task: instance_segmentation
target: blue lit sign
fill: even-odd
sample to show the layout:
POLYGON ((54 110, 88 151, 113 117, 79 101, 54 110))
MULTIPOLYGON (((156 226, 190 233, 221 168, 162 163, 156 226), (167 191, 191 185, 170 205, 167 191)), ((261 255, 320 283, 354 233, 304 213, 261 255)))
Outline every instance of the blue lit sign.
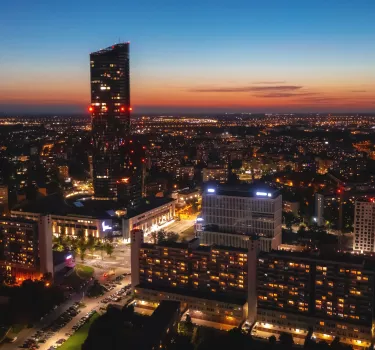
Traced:
POLYGON ((268 197, 272 197, 272 194, 271 193, 263 192, 256 192, 256 196, 268 197))
POLYGON ((215 193, 215 189, 211 188, 208 188, 207 191, 209 193, 215 193))

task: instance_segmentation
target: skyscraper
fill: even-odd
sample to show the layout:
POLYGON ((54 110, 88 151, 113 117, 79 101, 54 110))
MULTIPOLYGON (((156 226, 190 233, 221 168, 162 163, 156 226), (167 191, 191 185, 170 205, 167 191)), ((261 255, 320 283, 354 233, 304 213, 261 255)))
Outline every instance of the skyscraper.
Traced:
POLYGON ((133 206, 137 204, 142 194, 142 173, 144 160, 141 148, 130 137, 130 114, 132 109, 130 103, 129 51, 129 43, 120 43, 90 54, 91 78, 91 104, 89 108, 92 118, 93 162, 93 175, 94 195, 96 199, 112 199, 124 201, 124 204, 133 206))

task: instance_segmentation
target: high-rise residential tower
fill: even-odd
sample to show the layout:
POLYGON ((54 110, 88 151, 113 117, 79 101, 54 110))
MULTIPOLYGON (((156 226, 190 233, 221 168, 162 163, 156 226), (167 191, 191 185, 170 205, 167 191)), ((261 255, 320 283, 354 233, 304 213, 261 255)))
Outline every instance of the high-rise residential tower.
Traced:
POLYGON ((362 252, 371 253, 375 252, 375 202, 373 198, 367 198, 356 199, 355 206, 354 229, 354 233, 353 250, 358 252, 362 252))
POLYGON ((142 147, 137 147, 136 142, 130 138, 130 114, 132 109, 130 102, 129 51, 129 43, 120 43, 90 54, 91 80, 91 104, 89 108, 92 118, 93 162, 93 175, 94 195, 96 199, 118 199, 124 201, 125 205, 135 206, 142 196, 142 165, 145 161, 143 157, 142 147))

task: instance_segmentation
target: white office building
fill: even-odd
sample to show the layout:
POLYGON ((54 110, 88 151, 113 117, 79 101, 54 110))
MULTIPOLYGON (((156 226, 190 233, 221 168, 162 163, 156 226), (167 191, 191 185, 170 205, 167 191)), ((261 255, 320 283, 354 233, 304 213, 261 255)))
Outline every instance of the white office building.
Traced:
POLYGON ((375 203, 374 199, 363 198, 359 199, 355 202, 354 232, 355 237, 353 243, 353 250, 359 252, 375 252, 375 242, 374 244, 375 236, 375 203))
POLYGON ((202 196, 202 229, 198 234, 203 243, 225 245, 241 247, 242 245, 241 240, 248 240, 248 236, 258 236, 260 239, 260 244, 261 250, 268 251, 272 249, 277 249, 282 240, 282 197, 277 190, 258 186, 240 185, 233 186, 227 185, 220 185, 206 188, 202 196))

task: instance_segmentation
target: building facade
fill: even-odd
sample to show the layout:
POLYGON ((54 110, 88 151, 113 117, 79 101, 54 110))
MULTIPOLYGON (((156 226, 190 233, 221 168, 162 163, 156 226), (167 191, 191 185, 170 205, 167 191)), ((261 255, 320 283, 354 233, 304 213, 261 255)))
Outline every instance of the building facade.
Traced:
POLYGON ((283 211, 290 213, 292 213, 294 216, 298 216, 299 214, 300 203, 296 201, 283 201, 283 211))
POLYGON ((205 231, 210 232, 210 240, 207 238, 202 238, 207 244, 218 243, 215 237, 214 232, 218 233, 217 239, 222 239, 222 233, 226 237, 230 234, 235 234, 234 240, 245 238, 248 236, 259 236, 261 241, 262 250, 269 251, 278 247, 281 243, 282 217, 282 197, 277 191, 269 189, 263 190, 246 185, 235 186, 223 185, 206 187, 202 197, 202 223, 203 231, 199 234, 204 237, 205 231))
POLYGON ((368 346, 373 339, 375 283, 374 274, 374 264, 363 257, 347 255, 341 255, 326 257, 304 253, 294 253, 282 251, 276 251, 269 253, 259 253, 257 269, 257 328, 261 331, 277 330, 290 332, 295 335, 306 331, 311 327, 314 332, 314 336, 321 340, 332 341, 335 336, 340 336, 342 342, 352 345, 368 346))
POLYGON ((175 212, 175 204, 176 200, 167 198, 160 198, 154 200, 160 203, 156 204, 158 205, 146 207, 143 210, 142 206, 134 210, 129 210, 126 215, 123 219, 122 224, 123 235, 125 239, 130 239, 130 232, 137 229, 142 230, 146 237, 151 234, 151 233, 161 229, 166 226, 174 220, 175 212))
POLYGON ((8 190, 8 186, 6 185, 0 185, 0 214, 3 213, 8 213, 9 209, 8 190))
POLYGON ((203 182, 216 181, 220 182, 221 183, 226 183, 228 179, 228 168, 226 167, 209 167, 203 169, 202 174, 203 178, 203 182))
POLYGON ((325 203, 325 199, 323 194, 316 193, 315 196, 315 219, 318 226, 320 226, 324 225, 324 213, 325 203))
POLYGON ((363 198, 356 200, 355 204, 354 227, 354 233, 353 250, 358 252, 375 252, 375 204, 374 199, 363 198))
POLYGON ((50 219, 48 216, 36 221, 18 218, 4 217, 0 219, 0 270, 7 283, 20 283, 26 279, 40 279, 44 273, 53 273, 52 242, 52 236, 50 228, 50 219))
POLYGON ((146 303, 154 304, 164 299, 180 301, 184 307, 189 309, 191 316, 197 318, 206 318, 214 322, 237 325, 247 317, 249 313, 256 309, 254 304, 250 309, 247 302, 249 287, 255 291, 255 272, 256 250, 256 242, 249 242, 248 249, 222 247, 218 246, 202 246, 197 238, 187 243, 171 243, 165 242, 158 244, 143 244, 143 233, 136 229, 132 234, 132 249, 131 253, 132 265, 132 286, 137 299, 146 303), (248 277, 249 273, 253 282, 249 283, 248 277), (248 264, 249 258, 252 263, 248 264))
POLYGON ((120 200, 130 206, 136 206, 142 197, 143 190, 144 166, 145 161, 143 147, 130 138, 130 114, 132 110, 130 100, 129 43, 121 43, 90 54, 91 90, 91 105, 89 109, 92 119, 93 159, 93 181, 95 198, 120 200))

